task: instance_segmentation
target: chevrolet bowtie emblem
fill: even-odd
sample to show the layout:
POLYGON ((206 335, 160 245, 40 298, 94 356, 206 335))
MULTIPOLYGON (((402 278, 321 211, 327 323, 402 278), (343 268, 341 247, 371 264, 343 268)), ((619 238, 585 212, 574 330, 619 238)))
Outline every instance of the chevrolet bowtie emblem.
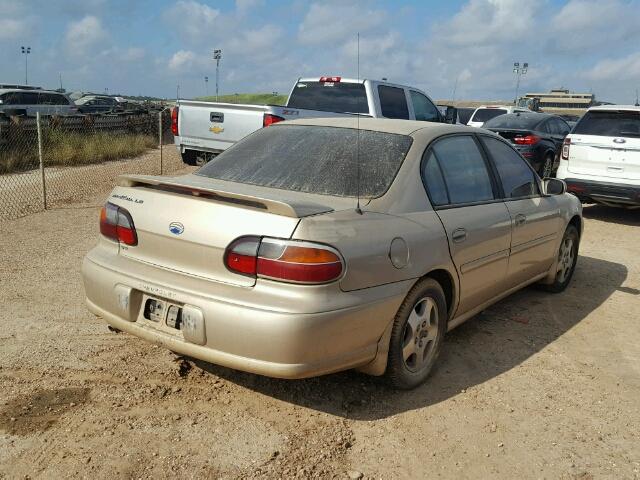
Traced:
POLYGON ((209 128, 210 131, 216 134, 218 134, 224 131, 224 127, 214 126, 209 128))

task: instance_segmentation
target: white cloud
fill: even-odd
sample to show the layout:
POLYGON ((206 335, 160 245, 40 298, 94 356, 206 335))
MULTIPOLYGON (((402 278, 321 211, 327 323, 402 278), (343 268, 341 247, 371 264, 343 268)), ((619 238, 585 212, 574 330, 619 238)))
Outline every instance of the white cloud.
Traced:
POLYGON ((165 12, 163 16, 168 24, 185 38, 191 41, 196 42, 205 38, 210 38, 215 31, 215 27, 220 16, 220 11, 202 3, 192 0, 179 0, 176 4, 165 12))
POLYGON ((26 31, 26 22, 19 20, 8 18, 0 19, 0 40, 4 40, 18 38, 23 35, 26 31))
POLYGON ((120 54, 121 59, 127 62, 133 62, 141 60, 145 57, 145 50, 140 47, 130 47, 120 54))
POLYGON ((605 82, 609 83, 610 87, 623 81, 632 80, 640 85, 640 51, 622 58, 607 59, 601 61, 583 74, 589 79, 598 82, 605 82))
POLYGON ((264 4, 264 0, 236 0, 235 2, 237 11, 239 15, 244 15, 248 13, 252 10, 262 6, 264 4))
POLYGON ((70 23, 65 34, 65 42, 67 50, 70 54, 80 56, 86 54, 94 47, 98 47, 103 46, 103 42, 107 39, 108 35, 102 26, 100 19, 92 15, 88 15, 77 21, 70 23))
POLYGON ((196 59, 196 55, 193 51, 181 50, 173 54, 168 63, 169 69, 174 71, 179 72, 184 69, 188 69, 193 66, 193 64, 196 59))
POLYGON ((350 37, 355 37, 357 31, 363 34, 382 24, 385 18, 385 12, 378 10, 371 10, 363 4, 347 4, 336 2, 313 3, 298 29, 298 38, 301 43, 312 45, 326 43, 333 45, 337 44, 350 37))

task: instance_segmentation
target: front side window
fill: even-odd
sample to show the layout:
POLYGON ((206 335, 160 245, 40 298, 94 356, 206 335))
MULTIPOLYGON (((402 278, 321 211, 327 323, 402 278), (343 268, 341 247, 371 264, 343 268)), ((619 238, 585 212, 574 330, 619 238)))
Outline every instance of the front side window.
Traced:
POLYGON ((410 93, 412 103, 414 110, 416 120, 423 121, 429 121, 436 122, 440 120, 440 115, 435 105, 424 95, 418 92, 412 90, 410 93))
POLYGON ((490 177, 486 164, 480 152, 476 143, 470 135, 449 137, 438 141, 433 145, 432 150, 436 157, 442 173, 451 205, 488 201, 495 199, 490 177))
POLYGON ((499 140, 489 137, 482 137, 482 141, 490 154, 497 169, 506 199, 510 199, 528 197, 539 194, 537 179, 533 172, 526 163, 510 146, 499 140))
POLYGON ((387 118, 402 119, 409 119, 409 112, 404 89, 401 88, 379 85, 378 88, 382 116, 387 118))

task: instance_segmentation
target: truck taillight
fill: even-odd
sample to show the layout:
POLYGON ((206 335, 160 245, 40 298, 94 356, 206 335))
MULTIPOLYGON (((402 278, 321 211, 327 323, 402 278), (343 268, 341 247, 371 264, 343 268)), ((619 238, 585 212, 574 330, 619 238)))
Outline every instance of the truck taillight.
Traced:
POLYGON ((248 236, 239 238, 230 244, 225 253, 224 261, 227 268, 232 272, 253 277, 258 277, 292 283, 316 284, 327 283, 338 279, 342 274, 344 269, 342 259, 338 251, 331 247, 311 242, 277 239, 273 238, 248 236))
POLYGON ((178 124, 178 118, 179 108, 180 107, 176 106, 171 109, 171 129, 172 133, 175 137, 179 135, 178 124))
POLYGON ((319 82, 322 83, 338 83, 341 81, 341 77, 339 76, 323 76, 322 78, 321 76, 319 82))
POLYGON ((569 159, 569 155, 571 140, 570 138, 565 138, 563 144, 562 148, 561 157, 564 161, 569 159))
POLYGON ((519 145, 533 145, 537 143, 541 139, 539 136, 535 135, 528 135, 524 136, 517 136, 514 138, 514 142, 519 145))
POLYGON ((134 246, 138 244, 137 233, 131 216, 127 210, 111 203, 106 203, 100 213, 100 230, 101 234, 110 239, 127 245, 134 246))
POLYGON ((265 113, 263 119, 263 127, 267 127, 271 125, 285 120, 284 118, 276 115, 270 114, 265 113))

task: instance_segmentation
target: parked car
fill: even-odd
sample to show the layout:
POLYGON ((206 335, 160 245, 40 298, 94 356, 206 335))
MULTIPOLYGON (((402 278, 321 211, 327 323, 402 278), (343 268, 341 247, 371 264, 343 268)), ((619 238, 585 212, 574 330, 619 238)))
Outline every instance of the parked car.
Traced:
POLYGON ((86 95, 76 100, 75 103, 77 106, 80 113, 87 114, 103 113, 120 111, 124 110, 122 102, 120 102, 114 97, 103 95, 86 95))
POLYGON ((302 378, 352 368, 376 375, 385 374, 397 388, 413 388, 426 379, 441 349, 445 333, 509 294, 533 282, 543 282, 553 293, 566 289, 575 267, 582 228, 581 205, 576 197, 565 193, 565 183, 556 179, 541 180, 507 141, 488 131, 462 126, 413 121, 365 119, 333 118, 285 122, 254 132, 193 174, 177 177, 123 175, 100 214, 100 242, 84 259, 82 269, 88 309, 114 327, 188 356, 245 371, 281 378, 302 378))
POLYGON ((475 109, 474 108, 464 107, 457 107, 458 115, 459 122, 465 125, 467 125, 472 116, 475 111, 475 109))
POLYGON ((509 141, 521 155, 525 157, 542 178, 551 177, 557 168, 564 139, 571 129, 567 123, 558 116, 535 112, 523 113, 517 113, 501 115, 486 122, 483 127, 496 133, 509 141))
POLYGON ((290 93, 286 106, 233 104, 185 100, 180 100, 172 112, 172 130, 175 137, 175 143, 185 163, 192 165, 201 164, 223 151, 247 135, 259 129, 284 120, 320 117, 361 116, 456 123, 456 109, 450 106, 448 115, 440 113, 434 102, 423 92, 416 88, 394 84, 385 81, 348 79, 339 77, 300 78, 296 81, 290 93))
POLYGON ((518 112, 526 113, 531 111, 525 108, 511 106, 490 105, 486 106, 481 106, 475 109, 468 122, 467 125, 475 127, 482 127, 487 121, 500 115, 518 112))
POLYGON ((77 113, 77 109, 73 102, 63 93, 50 90, 44 90, 38 87, 22 85, 0 85, 0 112, 9 115, 20 115, 35 116, 38 111, 43 115, 69 115, 77 113))
POLYGON ((640 106, 626 105, 591 106, 564 141, 557 177, 566 180, 569 191, 575 194, 584 202, 595 202, 607 205, 625 207, 640 207, 640 106))

